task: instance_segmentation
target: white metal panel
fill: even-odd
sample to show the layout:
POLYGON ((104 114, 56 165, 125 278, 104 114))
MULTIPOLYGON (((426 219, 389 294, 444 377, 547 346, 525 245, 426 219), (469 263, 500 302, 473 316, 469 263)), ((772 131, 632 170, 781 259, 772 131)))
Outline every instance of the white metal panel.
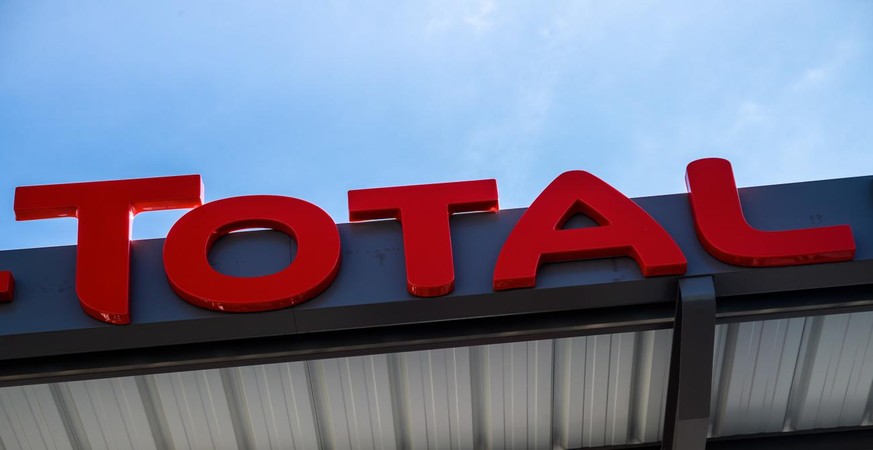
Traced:
POLYGON ((6 444, 26 438, 39 443, 34 448, 49 448, 40 432, 50 432, 61 448, 320 448, 379 449, 562 448, 657 439, 662 414, 670 330, 651 332, 503 344, 223 369, 16 388, 0 389, 0 399, 13 398, 28 390, 42 393, 42 408, 54 408, 54 426, 40 429, 36 421, 16 409, 27 402, 4 400, 2 411, 19 422, 30 420, 30 428, 0 422, 0 437, 8 448, 32 448, 22 444, 6 444))
POLYGON ((57 387, 66 407, 66 414, 80 440, 82 446, 91 449, 157 449, 152 428, 148 422, 146 410, 135 379, 131 377, 63 383, 57 387))
MULTIPOLYGON (((0 449, 139 448, 450 449, 526 449, 569 448, 658 441, 663 427, 672 330, 651 331, 379 355, 0 389, 0 449)), ((713 374, 711 434, 721 436, 775 431, 870 424, 873 413, 873 316, 872 312, 722 325, 716 328, 713 374)))
POLYGON ((263 365, 225 369, 236 396, 236 404, 240 412, 241 432, 244 436, 245 447, 261 449, 286 449, 305 450, 319 447, 318 434, 306 363, 301 361, 292 363, 263 365))
POLYGON ((163 415, 167 428, 169 445, 176 449, 232 449, 239 448, 228 402, 228 396, 219 370, 196 371, 146 376, 153 381, 157 401, 156 410, 163 415))
POLYGON ((859 425, 869 416, 868 408, 873 380, 873 346, 869 345, 873 337, 873 312, 865 312, 808 318, 801 345, 800 355, 792 389, 792 396, 787 423, 792 429, 804 429, 859 425))
POLYGON ((655 330, 637 333, 639 351, 637 371, 635 369, 634 394, 634 405, 632 409, 633 422, 631 428, 632 442, 653 442, 661 439, 664 422, 664 415, 672 340, 672 330, 655 330))
POLYGON ((787 410, 792 381, 796 366, 798 353, 806 319, 796 318, 766 321, 728 324, 717 326, 713 387, 710 422, 712 436, 732 435, 782 431, 787 410))
POLYGON ((36 386, 12 387, 0 389, 0 447, 10 450, 43 449, 72 449, 72 442, 63 423, 58 403, 53 395, 51 385, 38 385, 36 386))
POLYGON ((425 351, 401 353, 392 357, 400 443, 398 448, 427 449, 465 449, 473 447, 474 432, 473 427, 473 401, 471 385, 471 351, 468 347, 425 351))
POLYGON ((643 353, 638 353, 637 334, 633 333, 559 339, 555 342, 555 391, 554 395, 555 415, 554 432, 555 445, 565 449, 586 446, 619 445, 629 443, 630 434, 632 398, 635 369, 643 370, 643 353))
POLYGON ((551 440, 553 340, 491 345, 473 348, 476 355, 476 391, 474 395, 480 406, 476 408, 479 419, 478 442, 482 447, 492 449, 529 449, 551 448, 551 440))
POLYGON ((388 371, 388 360, 386 355, 371 356, 312 361, 308 365, 317 418, 323 446, 327 448, 344 449, 395 449, 396 443, 388 371))

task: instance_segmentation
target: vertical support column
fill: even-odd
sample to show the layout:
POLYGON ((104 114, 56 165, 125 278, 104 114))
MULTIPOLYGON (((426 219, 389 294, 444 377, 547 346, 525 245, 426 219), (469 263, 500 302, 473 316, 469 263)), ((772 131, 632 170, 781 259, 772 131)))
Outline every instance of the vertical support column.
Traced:
POLYGON ((680 278, 674 328, 663 436, 662 450, 690 450, 705 449, 708 429, 712 375, 712 366, 715 324, 715 293, 713 281, 711 276, 680 278))

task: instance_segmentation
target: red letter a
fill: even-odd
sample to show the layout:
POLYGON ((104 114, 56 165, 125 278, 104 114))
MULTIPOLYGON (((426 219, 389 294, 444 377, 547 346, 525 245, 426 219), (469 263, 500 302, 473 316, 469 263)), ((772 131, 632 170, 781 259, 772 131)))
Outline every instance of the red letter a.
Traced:
POLYGON ((683 253, 666 231, 649 215, 635 203, 598 178, 584 171, 572 171, 561 174, 544 190, 519 220, 500 252, 494 274, 494 290, 502 290, 535 286, 537 269, 541 263, 608 257, 631 256, 637 262, 644 276, 677 275, 685 273, 687 264, 683 253), (567 220, 579 213, 586 214, 602 226, 597 227, 574 229, 561 229, 567 220))

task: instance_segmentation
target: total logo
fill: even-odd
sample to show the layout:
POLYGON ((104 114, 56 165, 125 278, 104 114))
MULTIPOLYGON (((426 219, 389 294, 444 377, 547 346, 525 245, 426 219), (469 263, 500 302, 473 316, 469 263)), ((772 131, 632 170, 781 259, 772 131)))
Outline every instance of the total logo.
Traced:
MULTIPOLYGON (((114 324, 129 324, 130 239, 133 216, 150 211, 193 208, 172 226, 164 242, 163 261, 168 281, 178 297, 203 308, 229 312, 266 311, 289 307, 313 299, 331 285, 341 267, 341 243, 336 223, 316 205, 297 198, 268 195, 241 196, 203 203, 203 185, 199 175, 18 187, 13 204, 17 221, 76 216, 78 220, 76 291, 83 310, 96 319, 114 324), (218 272, 208 262, 209 249, 222 235, 248 228, 269 228, 288 234, 299 246, 294 260, 280 272, 258 277, 235 277, 218 272)), ((688 266, 683 252, 663 227, 637 204, 594 175, 580 170, 563 173, 544 189, 518 221, 499 252, 493 274, 494 291, 535 287, 538 267, 544 263, 625 256, 635 259, 644 277, 684 275, 688 266), (581 212, 599 223, 597 227, 562 229, 566 221, 581 212)), ((730 163, 718 158, 695 160, 687 166, 686 181, 697 236, 708 253, 725 263, 742 266, 767 267, 845 261, 854 258, 855 245, 849 225, 778 231, 762 231, 752 228, 744 218, 730 163)), ((401 222, 409 294, 420 297, 437 297, 453 292, 455 279, 449 217, 457 212, 492 214, 499 210, 495 179, 355 190, 347 192, 350 222, 391 219, 401 222)), ((0 299, 12 301, 14 285, 13 274, 0 271, 0 299)))

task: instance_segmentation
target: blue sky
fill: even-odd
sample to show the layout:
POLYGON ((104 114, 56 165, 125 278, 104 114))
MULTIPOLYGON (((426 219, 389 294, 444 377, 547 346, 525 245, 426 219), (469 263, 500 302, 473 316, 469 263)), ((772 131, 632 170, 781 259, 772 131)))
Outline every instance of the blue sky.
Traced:
MULTIPOLYGON (((72 218, 15 223, 12 205, 15 186, 198 173, 204 177, 207 200, 250 194, 279 194, 301 198, 321 206, 338 221, 347 222, 347 189, 486 178, 497 178, 502 208, 526 206, 559 173, 577 168, 593 172, 631 197, 684 192, 684 166, 699 157, 719 156, 731 159, 739 185, 757 185, 873 174, 873 2, 732 1, 718 2, 591 1, 512 3, 485 0, 433 2, 1 2, 0 11, 0 249, 74 244, 76 224, 72 218)), ((134 238, 162 237, 182 211, 139 214, 134 223, 134 238)))

